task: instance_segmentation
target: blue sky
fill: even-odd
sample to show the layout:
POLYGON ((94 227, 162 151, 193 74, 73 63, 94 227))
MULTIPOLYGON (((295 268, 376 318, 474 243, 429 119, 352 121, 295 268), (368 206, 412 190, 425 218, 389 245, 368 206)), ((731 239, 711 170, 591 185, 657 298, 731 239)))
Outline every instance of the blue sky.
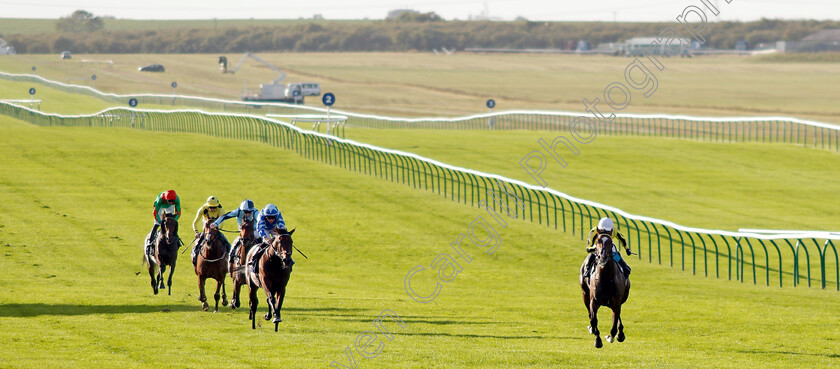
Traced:
MULTIPOLYGON (((0 18, 57 18, 71 13, 77 9, 85 9, 97 15, 111 15, 118 18, 139 19, 245 19, 250 18, 271 19, 309 18, 318 13, 329 19, 382 19, 391 9, 408 8, 425 12, 434 11, 446 19, 462 19, 481 14, 486 9, 491 17, 509 20, 521 16, 531 20, 600 21, 672 21, 687 5, 701 5, 701 0, 595 0, 579 1, 557 0, 368 0, 321 0, 301 2, 269 0, 137 0, 133 1, 89 0, 68 1, 64 0, 0 0, 0 18)), ((713 20, 733 20, 748 21, 763 18, 840 20, 840 0, 730 0, 706 0, 718 4, 721 14, 713 20)))

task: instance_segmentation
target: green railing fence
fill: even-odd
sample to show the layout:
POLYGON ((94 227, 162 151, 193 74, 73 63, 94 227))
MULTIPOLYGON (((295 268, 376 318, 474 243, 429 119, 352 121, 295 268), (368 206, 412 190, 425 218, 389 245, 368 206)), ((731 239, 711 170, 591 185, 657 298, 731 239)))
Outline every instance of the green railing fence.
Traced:
MULTIPOLYGON (((620 114, 608 122, 600 121, 590 114, 570 112, 544 111, 509 111, 452 118, 399 118, 349 112, 333 109, 334 113, 347 117, 346 127, 392 129, 525 130, 570 131, 572 124, 577 129, 596 130, 598 135, 649 136, 678 138, 712 142, 753 142, 797 144, 803 146, 840 152, 840 125, 783 117, 723 118, 664 115, 642 115, 620 114)), ((151 104, 193 107, 207 110, 266 115, 326 114, 326 109, 300 105, 267 102, 259 103, 176 95, 141 94, 121 95, 104 93, 90 87, 71 85, 48 80, 36 75, 9 74, 0 72, 0 79, 38 83, 67 92, 78 93, 125 105, 130 98, 137 98, 140 104, 151 104)))
POLYGON ((41 126, 119 127, 167 132, 196 133, 212 136, 258 142, 296 152, 303 157, 435 193, 464 204, 501 212, 509 212, 513 217, 584 237, 585 233, 603 216, 612 217, 627 236, 631 247, 641 260, 689 269, 692 273, 754 283, 788 285, 817 284, 822 288, 832 287, 840 292, 840 264, 835 243, 840 238, 838 234, 806 232, 796 234, 770 235, 689 228, 658 219, 632 215, 615 208, 500 176, 452 166, 413 154, 369 145, 300 129, 287 123, 255 115, 205 112, 194 110, 163 111, 120 108, 109 109, 97 114, 69 116, 48 114, 0 101, 0 113, 41 126))

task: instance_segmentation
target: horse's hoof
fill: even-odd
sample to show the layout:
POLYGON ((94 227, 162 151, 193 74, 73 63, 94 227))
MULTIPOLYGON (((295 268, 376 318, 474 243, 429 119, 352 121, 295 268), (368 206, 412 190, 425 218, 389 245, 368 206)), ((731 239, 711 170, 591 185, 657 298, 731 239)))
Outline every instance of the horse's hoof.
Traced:
POLYGON ((156 289, 153 290, 155 296, 156 295, 158 294, 158 290, 156 289))
POLYGON ((266 313, 263 318, 267 321, 271 319, 271 318, 270 314, 266 313))
POLYGON ((613 337, 611 336, 607 336, 606 338, 607 342, 612 343, 613 341, 613 337))
POLYGON ((603 346, 603 344, 600 338, 597 338, 595 341, 595 347, 598 348, 602 348, 603 346))
POLYGON ((228 301, 226 300, 222 300, 222 305, 224 306, 228 306, 228 301))
POLYGON ((218 313, 218 309, 215 309, 213 312, 214 314, 217 313, 218 313))
POLYGON ((278 316, 279 317, 274 317, 273 322, 276 324, 282 322, 282 319, 278 316))
POLYGON ((618 336, 617 337, 617 341, 619 342, 623 342, 625 340, 625 336, 623 332, 620 332, 618 336))
POLYGON ((235 305, 238 309, 240 306, 240 301, 238 300, 237 299, 235 305))
POLYGON ((207 304, 206 303, 202 303, 202 310, 204 311, 208 311, 209 309, 207 304))

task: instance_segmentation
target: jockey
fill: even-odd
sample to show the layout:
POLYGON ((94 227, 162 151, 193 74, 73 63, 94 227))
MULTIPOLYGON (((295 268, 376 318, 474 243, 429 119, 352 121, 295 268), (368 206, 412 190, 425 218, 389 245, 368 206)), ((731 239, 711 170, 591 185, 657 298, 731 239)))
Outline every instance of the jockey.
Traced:
POLYGON ((159 194, 154 203, 153 217, 155 221, 149 236, 147 238, 146 250, 147 254, 152 255, 153 253, 153 245, 155 241, 157 231, 166 213, 175 214, 175 219, 178 220, 181 214, 181 207, 179 198, 174 190, 169 190, 159 194))
MULTIPOLYGON (((256 261, 272 240, 274 230, 281 234, 288 233, 286 229, 285 222, 277 206, 273 204, 268 204, 259 214, 257 218, 257 237, 261 238, 262 242, 259 246, 254 258, 251 261, 250 267, 253 272, 256 273, 256 261)), ((291 260, 291 255, 288 256, 291 261, 291 265, 294 265, 294 260, 291 260)))
MULTIPOLYGON (((248 220, 253 224, 255 237, 257 237, 257 213, 258 211, 255 207, 253 201, 246 199, 241 204, 239 208, 225 214, 217 219, 211 225, 212 228, 217 228, 221 226, 222 222, 228 219, 236 217, 238 225, 241 227, 243 221, 248 220)), ((234 242, 234 248, 230 251, 229 260, 232 263, 240 242, 239 236, 238 235, 234 242)))
MULTIPOLYGON (((192 256, 193 264, 196 264, 198 252, 204 236, 204 223, 207 221, 214 221, 221 217, 225 213, 218 199, 214 196, 210 196, 202 207, 198 209, 193 225, 195 236, 198 240, 195 245, 192 251, 192 256)), ((223 234, 219 233, 219 236, 226 248, 226 253, 230 251, 230 244, 223 234)))
MULTIPOLYGON (((595 243, 598 236, 602 234, 608 234, 613 240, 618 239, 624 248, 628 256, 633 254, 628 246, 625 238, 618 230, 614 228, 612 220, 607 217, 601 218, 597 226, 591 229, 587 237, 587 252, 590 253, 587 260, 587 267, 584 272, 584 278, 589 277, 592 268, 591 267, 596 258, 591 253, 596 252, 596 247, 595 243)), ((615 242, 613 245, 613 254, 624 273, 625 277, 629 277, 631 270, 630 268, 621 256, 619 251, 615 247, 615 242)))

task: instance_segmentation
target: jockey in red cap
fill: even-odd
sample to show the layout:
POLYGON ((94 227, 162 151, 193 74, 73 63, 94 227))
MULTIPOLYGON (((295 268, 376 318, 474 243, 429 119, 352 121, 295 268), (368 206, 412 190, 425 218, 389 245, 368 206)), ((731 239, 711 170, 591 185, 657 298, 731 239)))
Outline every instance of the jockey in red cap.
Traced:
POLYGON ((169 190, 159 194, 154 203, 154 209, 153 214, 155 223, 148 237, 147 236, 146 250, 149 255, 152 255, 153 251, 152 245, 154 244, 157 230, 165 214, 170 213, 175 215, 175 219, 178 220, 181 214, 181 207, 179 198, 174 190, 169 190))

